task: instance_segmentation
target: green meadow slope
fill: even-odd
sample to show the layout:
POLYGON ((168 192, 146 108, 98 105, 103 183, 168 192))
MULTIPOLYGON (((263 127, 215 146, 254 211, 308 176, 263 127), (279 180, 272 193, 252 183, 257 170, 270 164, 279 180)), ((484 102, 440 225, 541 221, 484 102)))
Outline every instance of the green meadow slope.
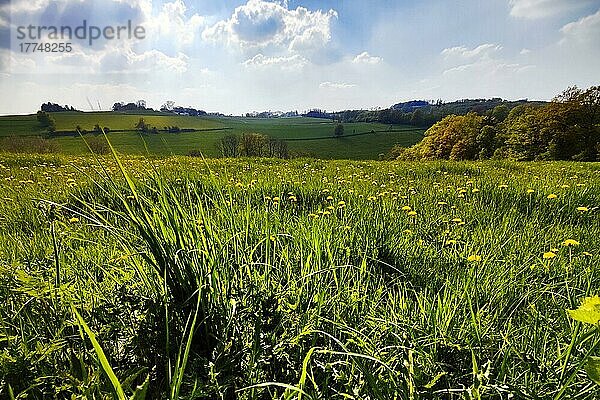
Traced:
MULTIPOLYGON (((218 143, 224 136, 233 134, 258 133, 286 141, 291 152, 296 155, 324 158, 357 159, 376 159, 395 145, 409 146, 418 142, 423 137, 423 130, 409 126, 395 125, 387 125, 376 123, 344 123, 345 135, 341 138, 333 138, 335 123, 324 119, 300 118, 260 119, 225 117, 201 117, 181 116, 161 113, 133 114, 106 112, 95 113, 51 113, 56 122, 57 132, 52 138, 62 153, 74 155, 86 154, 88 150, 83 140, 75 132, 78 126, 85 131, 92 131, 96 124, 110 129, 109 138, 119 151, 128 154, 150 154, 159 156, 182 155, 198 150, 208 157, 219 157, 218 143), (173 126, 192 131, 176 133, 141 134, 135 131, 134 127, 141 117, 147 124, 160 130, 173 126)), ((35 115, 29 116, 10 116, 0 117, 0 138, 15 136, 37 136, 44 135, 36 120, 35 115)))

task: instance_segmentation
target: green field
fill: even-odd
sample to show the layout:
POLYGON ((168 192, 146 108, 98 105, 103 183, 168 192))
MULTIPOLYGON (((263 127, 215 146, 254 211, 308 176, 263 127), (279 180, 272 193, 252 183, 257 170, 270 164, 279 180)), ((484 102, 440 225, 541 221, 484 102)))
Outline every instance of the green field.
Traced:
MULTIPOLYGON (((166 156, 171 155, 185 155, 194 150, 200 150, 206 157, 219 157, 218 142, 224 135, 251 133, 258 133, 287 141, 290 150, 296 155, 335 159, 378 159, 381 154, 386 154, 396 143, 408 146, 415 144, 422 138, 423 130, 408 126, 392 126, 375 123, 359 123, 345 124, 345 137, 338 139, 333 138, 334 123, 323 119, 303 118, 254 119, 248 118, 222 118, 179 116, 164 114, 146 114, 140 115, 106 112, 102 113, 53 113, 58 132, 72 132, 70 136, 57 137, 53 139, 58 145, 62 153, 81 156, 89 151, 82 139, 73 133, 78 125, 85 131, 91 131, 96 124, 114 131, 108 135, 110 141, 122 152, 129 154, 145 154, 149 152, 154 155, 166 156), (132 129, 141 117, 145 122, 160 129, 170 126, 177 126, 183 129, 194 129, 194 132, 147 134, 142 135, 132 129)), ((12 136, 38 136, 42 133, 34 116, 0 117, 0 138, 12 136)))
POLYGON ((600 165, 593 163, 436 162, 404 163, 399 162, 253 159, 121 158, 121 165, 111 158, 2 155, 0 165, 0 398, 130 398, 138 386, 137 398, 159 399, 598 399, 599 387, 591 379, 600 350, 598 299, 591 300, 587 310, 569 315, 586 297, 600 294, 600 165))

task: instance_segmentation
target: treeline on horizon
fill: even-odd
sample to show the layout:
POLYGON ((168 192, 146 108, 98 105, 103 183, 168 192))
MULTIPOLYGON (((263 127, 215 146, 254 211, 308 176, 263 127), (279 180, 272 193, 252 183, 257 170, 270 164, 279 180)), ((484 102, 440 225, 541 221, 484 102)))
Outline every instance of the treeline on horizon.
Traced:
POLYGON ((427 130, 422 141, 409 148, 395 145, 387 156, 388 159, 411 160, 466 160, 509 159, 523 161, 561 160, 584 161, 600 161, 600 86, 594 86, 584 90, 577 87, 570 87, 548 103, 524 103, 511 109, 505 104, 498 105, 484 114, 470 112, 464 115, 448 115, 427 130))
POLYGON ((422 128, 429 128, 449 115, 463 115, 472 112, 483 115, 500 106, 504 106, 510 110, 521 105, 543 105, 545 102, 523 100, 509 101, 498 98, 490 99, 466 99, 445 103, 440 100, 433 103, 426 101, 412 101, 396 104, 389 108, 376 110, 348 110, 324 115, 323 118, 330 118, 342 123, 379 123, 393 125, 409 125, 422 128))

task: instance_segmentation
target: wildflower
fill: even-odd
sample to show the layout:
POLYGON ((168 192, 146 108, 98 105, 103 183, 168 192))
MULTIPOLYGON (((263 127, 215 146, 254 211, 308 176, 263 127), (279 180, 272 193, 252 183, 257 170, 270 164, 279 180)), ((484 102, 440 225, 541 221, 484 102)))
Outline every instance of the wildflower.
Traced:
POLYGON ((324 210, 323 215, 331 215, 331 212, 329 211, 325 211, 324 210))
POLYGON ((556 257, 556 255, 555 253, 550 251, 551 252, 545 252, 543 255, 543 259, 552 259, 556 257))
POLYGON ((276 236, 274 235, 270 235, 270 241, 275 242, 276 240, 276 236))
POLYGON ((584 213, 589 211, 589 209, 587 207, 583 206, 582 207, 578 207, 577 210, 578 211, 584 213))
POLYGON ((528 189, 527 192, 527 194, 533 194, 535 191, 532 189, 528 189))
POLYGON ((408 234, 412 234, 412 230, 409 229, 405 229, 403 232, 403 233, 408 234))
POLYGON ((457 240, 453 239, 450 239, 446 241, 446 244, 449 245, 454 245, 458 243, 457 240))
POLYGON ((476 188, 473 188, 472 191, 472 193, 478 193, 480 190, 476 188))
POLYGON ((502 184, 498 186, 498 188, 503 189, 509 188, 508 187, 508 185, 504 184, 502 184))
POLYGON ((566 239, 562 244, 563 246, 568 247, 575 247, 580 245, 581 244, 577 241, 572 239, 566 239))
POLYGON ((297 200, 296 196, 290 196, 289 199, 291 202, 297 202, 297 200))
POLYGON ((411 211, 406 214, 410 217, 415 217, 417 216, 417 212, 415 211, 411 211))
POLYGON ((468 255, 467 261, 472 262, 478 262, 482 260, 482 257, 479 255, 470 255, 469 257, 468 255))
POLYGON ((402 207, 402 211, 404 211, 408 212, 412 211, 412 208, 411 207, 407 205, 407 206, 402 207))
POLYGON ((278 197, 273 197, 272 201, 275 203, 278 203, 280 200, 280 198, 278 197))
POLYGON ((344 208, 346 205, 345 201, 339 201, 338 203, 338 207, 340 208, 344 208))
POLYGON ((550 194, 546 197, 551 200, 553 199, 556 199, 558 196, 555 194, 550 194))
POLYGON ((313 213, 310 213, 308 216, 311 218, 315 219, 318 218, 318 215, 313 213))
POLYGON ((331 196, 329 196, 325 199, 328 201, 333 201, 333 197, 331 196))
POLYGON ((463 222, 461 218, 455 218, 451 221, 453 222, 456 223, 460 223, 463 222))
POLYGON ((447 205, 447 202, 441 201, 437 203, 437 205, 442 206, 447 205))
POLYGON ((593 255, 591 253, 587 252, 583 252, 582 254, 587 257, 592 257, 593 255))
POLYGON ((71 217, 73 218, 69 219, 70 224, 71 223, 75 223, 79 222, 79 218, 75 217, 71 217))

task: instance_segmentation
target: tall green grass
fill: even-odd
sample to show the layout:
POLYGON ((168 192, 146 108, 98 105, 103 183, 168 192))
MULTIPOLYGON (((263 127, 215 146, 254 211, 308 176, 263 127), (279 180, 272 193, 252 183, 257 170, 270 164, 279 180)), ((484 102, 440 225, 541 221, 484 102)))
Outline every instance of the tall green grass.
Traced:
POLYGON ((333 162, 310 160, 220 160, 109 158, 57 158, 6 156, 0 161, 1 197, 7 199, 0 206, 0 328, 0 394, 36 397, 112 398, 117 382, 127 398, 148 381, 147 398, 250 399, 293 398, 303 399, 342 398, 396 399, 449 398, 551 398, 595 399, 599 390, 586 371, 588 361, 598 354, 598 329, 575 321, 566 313, 598 290, 600 170, 596 164, 437 163, 333 162), (566 239, 576 240, 578 245, 565 246, 566 239), (78 334, 80 326, 87 326, 86 335, 78 334))

